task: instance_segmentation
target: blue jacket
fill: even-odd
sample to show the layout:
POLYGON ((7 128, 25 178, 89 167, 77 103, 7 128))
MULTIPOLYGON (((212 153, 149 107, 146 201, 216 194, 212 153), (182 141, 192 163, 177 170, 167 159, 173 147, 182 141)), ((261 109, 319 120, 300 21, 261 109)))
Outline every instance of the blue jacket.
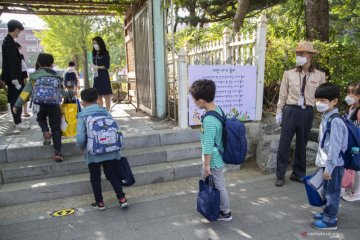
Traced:
POLYGON ((77 144, 80 148, 84 150, 84 154, 85 160, 87 164, 93 163, 97 163, 109 160, 113 160, 115 159, 120 160, 121 157, 120 152, 115 152, 96 155, 94 155, 90 154, 87 150, 87 131, 86 126, 87 128, 86 120, 89 115, 96 113, 102 113, 111 116, 107 111, 106 109, 102 107, 97 104, 93 104, 83 108, 81 112, 77 114, 77 130, 76 128, 77 133, 76 136, 77 144))

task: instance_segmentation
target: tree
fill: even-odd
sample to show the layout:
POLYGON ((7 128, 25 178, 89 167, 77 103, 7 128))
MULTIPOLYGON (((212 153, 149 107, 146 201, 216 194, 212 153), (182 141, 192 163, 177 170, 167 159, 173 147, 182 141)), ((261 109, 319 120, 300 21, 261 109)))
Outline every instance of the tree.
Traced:
POLYGON ((329 40, 329 4, 328 0, 305 0, 305 8, 306 30, 306 39, 310 41, 317 40, 328 42, 329 40))

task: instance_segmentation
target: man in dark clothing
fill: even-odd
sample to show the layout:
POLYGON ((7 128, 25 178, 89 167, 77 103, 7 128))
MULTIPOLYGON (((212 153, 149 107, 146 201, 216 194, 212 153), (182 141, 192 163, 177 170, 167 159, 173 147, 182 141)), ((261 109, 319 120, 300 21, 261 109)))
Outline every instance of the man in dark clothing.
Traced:
POLYGON ((16 113, 12 111, 14 105, 16 101, 19 96, 24 85, 23 84, 22 66, 21 63, 22 59, 17 46, 14 40, 24 29, 23 25, 19 21, 15 20, 10 20, 7 25, 8 25, 8 34, 5 38, 2 44, 2 58, 3 60, 2 67, 1 80, 3 85, 4 81, 8 88, 8 101, 10 104, 12 114, 14 122, 16 126, 17 130, 28 129, 31 127, 21 122, 21 110, 17 111, 16 113))

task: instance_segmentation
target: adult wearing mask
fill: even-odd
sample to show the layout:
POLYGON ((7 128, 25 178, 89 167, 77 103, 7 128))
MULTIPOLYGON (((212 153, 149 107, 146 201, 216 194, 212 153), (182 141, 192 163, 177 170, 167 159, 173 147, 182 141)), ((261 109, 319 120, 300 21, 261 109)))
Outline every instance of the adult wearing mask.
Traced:
POLYGON ((281 84, 278 105, 277 103, 276 123, 282 126, 280 140, 277 155, 276 186, 283 186, 285 182, 285 175, 290 158, 290 147, 294 136, 296 133, 296 145, 293 163, 293 170, 289 180, 301 182, 301 178, 305 176, 306 172, 306 147, 309 139, 314 113, 313 107, 315 106, 315 92, 318 86, 326 81, 325 73, 315 69, 312 63, 313 54, 319 53, 313 47, 313 43, 305 41, 298 44, 295 50, 296 54, 296 68, 284 72, 283 78, 281 84))
POLYGON ((20 94, 23 87, 22 58, 17 46, 15 40, 24 29, 23 25, 19 21, 15 20, 10 20, 7 25, 8 27, 8 34, 5 38, 2 44, 2 57, 3 61, 2 66, 1 80, 7 85, 8 89, 8 102, 10 103, 10 107, 15 125, 17 130, 28 129, 31 127, 26 124, 22 123, 21 116, 22 112, 20 108, 16 113, 12 110, 15 103, 20 94))
POLYGON ((112 95, 112 91, 109 74, 108 70, 110 66, 110 58, 109 53, 104 42, 102 38, 98 36, 98 37, 93 38, 93 48, 92 52, 93 56, 94 80, 93 88, 97 89, 99 95, 98 100, 98 104, 103 107, 103 98, 105 99, 106 109, 110 112, 110 99, 112 95))

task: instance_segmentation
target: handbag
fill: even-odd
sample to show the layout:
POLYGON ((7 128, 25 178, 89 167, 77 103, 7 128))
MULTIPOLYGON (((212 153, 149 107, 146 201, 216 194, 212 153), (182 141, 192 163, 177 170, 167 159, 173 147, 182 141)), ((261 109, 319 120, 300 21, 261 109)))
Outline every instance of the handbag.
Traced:
POLYGON ((118 170, 121 181, 123 186, 130 186, 134 184, 136 182, 130 166, 126 157, 121 157, 121 159, 117 161, 118 170))
POLYGON ((320 207, 326 204, 325 192, 323 184, 323 170, 322 168, 318 168, 318 170, 312 175, 304 177, 303 180, 306 189, 308 200, 310 205, 318 207, 320 207))
POLYGON ((209 175, 211 176, 206 177, 205 180, 200 180, 199 183, 199 192, 197 198, 197 211, 202 215, 208 220, 211 221, 215 221, 219 218, 220 210, 220 192, 217 188, 216 190, 213 179, 213 176, 209 175))
POLYGON ((341 184, 341 187, 344 188, 352 188, 354 184, 355 175, 355 171, 353 170, 345 169, 341 184))

